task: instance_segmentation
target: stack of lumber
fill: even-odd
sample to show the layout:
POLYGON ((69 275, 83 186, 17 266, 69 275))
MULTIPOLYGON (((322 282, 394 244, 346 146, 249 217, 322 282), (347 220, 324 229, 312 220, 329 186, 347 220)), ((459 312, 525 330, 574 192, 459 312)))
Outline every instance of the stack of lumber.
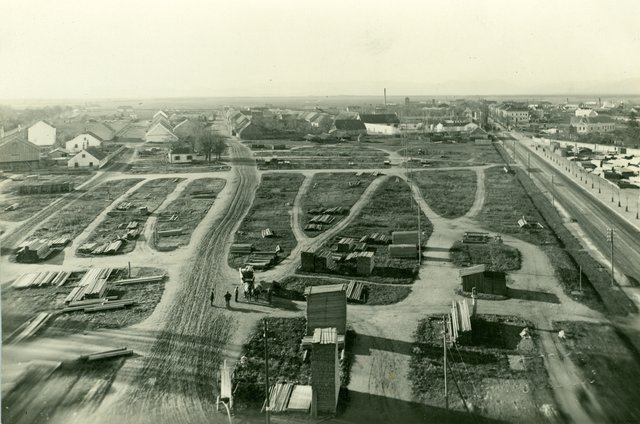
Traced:
POLYGON ((133 354, 133 350, 126 347, 119 348, 95 353, 86 355, 82 355, 77 359, 87 361, 92 361, 110 358, 124 356, 129 356, 133 354))
POLYGON ((363 283, 358 281, 350 281, 347 286, 346 292, 347 300, 359 302, 361 301, 364 293, 364 287, 365 287, 363 283))
POLYGON ((216 193, 214 191, 200 190, 195 190, 197 191, 192 191, 190 194, 192 198, 199 199, 211 199, 216 197, 216 193))
POLYGON ((132 204, 132 203, 124 201, 124 202, 119 203, 116 207, 117 210, 125 211, 131 208, 132 204))
POLYGON ((118 300, 108 297, 109 298, 92 299, 70 302, 68 307, 62 309, 63 313, 82 311, 86 313, 120 309, 137 304, 134 300, 128 299, 124 299, 118 300))
POLYGON ((232 244, 230 249, 230 253, 241 254, 250 254, 253 248, 253 244, 232 244))
POLYGON ((298 412, 308 412, 310 408, 312 397, 312 387, 309 385, 296 385, 293 389, 287 408, 287 411, 298 412))
POLYGON ((122 246, 123 244, 123 240, 119 239, 112 242, 110 242, 103 252, 105 254, 116 254, 122 246))
POLYGON ((101 298, 106 290, 107 285, 106 283, 113 270, 112 268, 92 268, 86 272, 80 281, 77 287, 74 288, 65 300, 65 303, 69 303, 75 301, 83 300, 86 298, 101 298))
POLYGON ((471 323, 469 310, 467 302, 464 300, 453 300, 452 305, 449 323, 449 333, 453 341, 457 340, 459 333, 471 331, 471 323))
POLYGON ((124 237, 125 238, 128 240, 130 240, 134 239, 138 237, 140 233, 141 228, 135 228, 137 229, 132 229, 127 232, 124 237))
POLYGON ((53 285, 59 287, 65 283, 71 273, 64 271, 47 271, 49 272, 30 273, 26 273, 17 278, 11 287, 17 288, 38 287, 49 285, 53 285))
POLYGON ((271 266, 275 262, 276 258, 276 254, 272 252, 254 252, 249 255, 246 262, 244 266, 252 266, 256 269, 265 269, 271 266))
POLYGON ((360 242, 364 243, 375 244, 387 244, 391 241, 388 235, 381 233, 373 233, 363 236, 360 240, 360 242))
POLYGON ((63 247, 70 243, 70 239, 69 239, 65 237, 60 237, 50 241, 50 245, 52 248, 56 248, 63 247))
POLYGON ((323 228, 322 224, 314 224, 310 223, 306 225, 304 229, 307 231, 322 231, 323 229, 323 228))
POLYGON ((281 412, 286 411, 289 401, 295 385, 291 383, 277 383, 271 387, 269 393, 269 412, 281 412))
POLYGON ((157 231, 157 235, 160 237, 167 237, 181 235, 183 232, 183 228, 179 228, 175 229, 172 229, 160 231, 157 231))
POLYGON ((316 215, 330 214, 331 215, 343 215, 348 214, 350 208, 342 206, 335 206, 337 207, 325 208, 320 208, 310 209, 308 212, 309 214, 316 215))
POLYGON ((358 180, 351 182, 350 180, 349 185, 349 187, 356 187, 361 185, 361 181, 359 180, 358 180))
POLYGON ((129 222, 127 226, 127 229, 134 229, 138 227, 138 221, 134 221, 136 220, 129 222))
POLYGON ((166 222, 167 221, 177 221, 178 217, 178 214, 176 213, 163 213, 165 214, 160 214, 159 218, 158 216, 158 221, 166 222))
POLYGON ((36 333, 40 328, 42 328, 52 315, 52 314, 45 312, 41 312, 13 339, 13 342, 17 343, 30 337, 36 333))
POLYGON ((98 246, 97 243, 85 243, 78 248, 78 251, 81 253, 90 253, 98 246))
POLYGON ((262 238, 270 238, 275 236, 274 232, 271 229, 267 228, 261 231, 262 238))
POLYGON ((166 274, 158 275, 128 279, 124 279, 116 281, 112 284, 117 285, 126 285, 144 283, 157 282, 163 280, 166 274))
POLYGON ((330 224, 335 220, 335 217, 329 214, 325 214, 321 215, 317 215, 313 217, 310 221, 311 223, 315 223, 330 224))

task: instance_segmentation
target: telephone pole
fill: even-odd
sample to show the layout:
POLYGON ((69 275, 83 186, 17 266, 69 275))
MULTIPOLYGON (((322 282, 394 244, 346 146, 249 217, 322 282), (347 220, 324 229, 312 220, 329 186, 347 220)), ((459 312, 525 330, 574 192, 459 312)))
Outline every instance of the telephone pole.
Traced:
POLYGON ((555 191, 554 180, 554 176, 552 173, 551 180, 552 200, 552 205, 555 206, 555 191))
POLYGON ((268 331, 268 326, 266 318, 263 320, 264 326, 264 343, 265 365, 265 383, 266 405, 265 411, 266 413, 266 424, 270 424, 270 394, 269 379, 268 356, 268 337, 267 339, 268 331))
POLYGON ((449 408, 449 402, 447 384, 447 351, 446 338, 447 334, 446 323, 446 315, 443 315, 443 336, 444 368, 444 385, 445 403, 445 407, 447 411, 449 408))
POLYGON ((608 228, 607 231, 607 241, 610 242, 610 246, 611 248, 610 252, 611 268, 611 287, 614 287, 615 282, 614 277, 614 237, 615 229, 613 228, 608 228))

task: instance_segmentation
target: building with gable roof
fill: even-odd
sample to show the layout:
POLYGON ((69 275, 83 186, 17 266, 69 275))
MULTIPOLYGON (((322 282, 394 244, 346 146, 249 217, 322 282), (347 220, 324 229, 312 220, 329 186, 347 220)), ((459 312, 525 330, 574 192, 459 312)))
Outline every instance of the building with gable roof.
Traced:
POLYGON ((101 148, 103 139, 92 133, 88 132, 79 135, 65 143, 65 149, 67 152, 74 153, 80 152, 88 147, 96 147, 101 148))
POLYGON ((40 147, 27 140, 25 132, 21 131, 16 131, 9 135, 0 139, 0 169, 7 170, 25 170, 39 167, 40 155, 40 147))
POLYGON ((51 147, 55 144, 56 140, 56 128, 48 122, 43 121, 39 121, 28 128, 28 141, 40 147, 51 147))
POLYGON ((69 160, 67 164, 68 168, 94 168, 98 169, 103 167, 107 163, 108 159, 108 155, 103 151, 95 147, 88 147, 79 152, 69 160))

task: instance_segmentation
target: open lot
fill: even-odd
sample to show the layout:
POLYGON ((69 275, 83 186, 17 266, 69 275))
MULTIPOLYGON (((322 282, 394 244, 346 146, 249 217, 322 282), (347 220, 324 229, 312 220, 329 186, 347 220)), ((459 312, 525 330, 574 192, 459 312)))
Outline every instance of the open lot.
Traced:
POLYGON ((8 181, 2 185, 2 194, 0 197, 0 211, 3 220, 12 221, 22 221, 27 219, 67 193, 63 193, 19 194, 20 186, 46 185, 70 182, 73 187, 77 187, 85 182, 94 175, 90 172, 82 173, 77 173, 73 172, 68 174, 61 174, 41 175, 36 179, 31 179, 23 181, 8 181), (10 210, 5 210, 12 205, 18 205, 10 210))
POLYGON ((451 257, 453 264, 459 267, 465 267, 482 264, 487 265, 487 270, 492 271, 499 271, 506 272, 520 269, 521 265, 521 256, 518 249, 502 243, 491 242, 486 244, 471 244, 458 241, 451 247, 451 257))
MULTIPOLYGON (((473 166, 490 164, 495 163, 502 163, 502 159, 493 145, 476 145, 472 143, 457 143, 453 144, 443 143, 426 143, 421 146, 410 146, 407 150, 407 156, 429 161, 429 167, 458 166, 473 166), (422 149, 422 154, 419 153, 422 149)), ((403 151, 398 149, 399 154, 403 151)))
MULTIPOLYGON (((331 277, 321 278, 312 278, 299 275, 294 275, 286 278, 278 283, 276 288, 275 295, 294 300, 305 301, 304 292, 305 288, 311 286, 335 284, 340 283, 331 277)), ((411 287, 407 286, 393 285, 384 285, 364 282, 364 286, 367 291, 367 300, 366 304, 371 306, 378 305, 386 305, 393 304, 405 299, 411 293, 411 287)), ((346 280, 341 281, 346 283, 346 280)))
POLYGON ((136 148, 133 158, 128 167, 128 172, 133 174, 164 173, 177 173, 190 172, 194 173, 198 172, 223 171, 231 169, 227 164, 213 160, 209 163, 205 162, 200 162, 176 164, 169 163, 168 158, 168 148, 164 147, 149 147, 147 144, 136 148))
POLYGON ((477 186, 477 176, 474 171, 464 170, 452 170, 435 172, 428 171, 412 173, 412 175, 424 198, 434 212, 445 218, 456 218, 462 216, 468 212, 474 203, 477 186))
MULTIPOLYGON (((355 174, 335 173, 318 173, 313 176, 309 189, 302 198, 301 203, 301 208, 304 214, 300 223, 304 230, 309 221, 319 213, 312 214, 308 212, 311 210, 316 210, 320 208, 329 208, 338 207, 351 208, 361 196, 372 181, 376 178, 370 174, 365 174, 359 175, 355 174)), ((335 220, 329 224, 322 224, 322 230, 318 231, 304 231, 308 236, 315 237, 338 223, 347 214, 334 214, 335 220)))
MULTIPOLYGON (((542 411, 543 404, 553 407, 554 401, 543 359, 536 339, 520 339, 519 332, 530 323, 519 318, 502 316, 485 315, 473 317, 471 335, 464 334, 456 344, 449 345, 447 353, 449 393, 449 408, 461 411, 465 409, 457 387, 475 413, 481 416, 509 422, 521 422, 525 416, 529 422, 544 422, 548 419, 542 411)), ((415 341, 411 350, 410 377, 415 395, 423 402, 433 406, 444 407, 444 363, 442 331, 442 316, 427 318, 421 321, 415 333, 415 341)))
MULTIPOLYGON (((127 227, 130 222, 137 222, 135 229, 141 234, 149 215, 155 211, 169 194, 173 192, 179 182, 183 180, 178 178, 162 178, 148 181, 125 198, 122 203, 130 203, 126 210, 119 210, 119 205, 115 205, 116 208, 108 212, 105 218, 95 229, 83 243, 94 243, 101 244, 125 238, 130 228, 127 227), (141 207, 147 207, 146 211, 141 212, 141 207)), ((136 237, 127 241, 117 253, 122 254, 130 252, 135 248, 135 244, 136 237)))
MULTIPOLYGON (((637 400, 637 394, 640 389, 640 354, 626 335, 609 325, 595 324, 583 322, 555 322, 554 326, 567 332, 567 338, 563 344, 568 354, 573 358, 573 362, 581 369, 585 383, 593 388, 600 404, 607 415, 599 418, 604 422, 623 423, 640 422, 640 404, 637 400)), ((637 341, 640 335, 637 330, 633 334, 637 341)), ((583 406, 587 409, 591 406, 587 403, 583 406)))
POLYGON ((178 235, 173 235, 169 237, 156 237, 151 244, 158 250, 165 250, 177 246, 189 244, 193 231, 208 212, 216 197, 226 184, 226 180, 215 178, 205 178, 191 181, 183 192, 160 213, 155 227, 158 233, 179 228, 183 231, 178 235))
MULTIPOLYGON (((121 299, 130 299, 136 301, 135 305, 123 309, 109 310, 102 312, 86 313, 79 311, 58 315, 51 319, 45 328, 39 331, 36 335, 54 336, 106 328, 123 328, 141 322, 151 314, 160 300, 164 289, 165 281, 118 286, 112 284, 108 285, 106 296, 117 296, 121 299)), ((3 289, 2 300, 2 329, 3 339, 9 337, 20 325, 36 316, 39 312, 58 312, 65 307, 65 299, 83 276, 85 272, 74 272, 63 286, 59 287, 50 286, 20 289, 10 287, 3 289)), ((131 278, 162 274, 162 270, 144 267, 133 267, 131 271, 131 278)), ((121 279, 128 278, 128 270, 122 269, 113 272, 108 281, 112 282, 121 279)))
POLYGON ((72 240, 79 234, 107 207, 117 198, 123 194, 129 189, 142 180, 137 178, 126 179, 111 181, 105 181, 81 196, 72 207, 67 207, 61 210, 35 231, 34 238, 43 238, 52 239, 64 237, 72 240), (83 208, 80 212, 77 208, 78 204, 83 208))
POLYGON ((260 169, 304 169, 351 168, 349 167, 367 169, 383 167, 388 154, 382 151, 366 147, 360 144, 341 144, 328 146, 322 145, 298 148, 283 152, 273 151, 258 152, 256 156, 259 156, 258 165, 260 169))
MULTIPOLYGON (((418 211, 412 196, 409 185, 403 180, 392 177, 383 182, 373 194, 370 200, 348 226, 335 238, 328 241, 324 246, 330 249, 334 248, 341 237, 351 237, 357 240, 366 235, 381 233, 391 236, 392 231, 418 230, 418 211)), ((372 275, 367 278, 373 282, 389 283, 410 283, 415 277, 417 270, 417 258, 389 258, 387 245, 371 245, 375 250, 375 265, 372 275)), ((422 243, 425 244, 433 229, 432 224, 420 210, 421 217, 422 243)))
MULTIPOLYGON (((292 173, 274 174, 267 173, 262 175, 261 181, 256 191, 254 201, 250 209, 235 235, 234 243, 243 244, 253 244, 253 250, 274 252, 278 245, 283 251, 279 257, 285 257, 297 244, 290 222, 290 212, 296 196, 304 178, 301 174, 292 173), (274 237, 263 238, 261 232, 266 229, 272 230, 274 237)), ((229 254, 229 264, 235 268, 245 263, 246 255, 229 254)))

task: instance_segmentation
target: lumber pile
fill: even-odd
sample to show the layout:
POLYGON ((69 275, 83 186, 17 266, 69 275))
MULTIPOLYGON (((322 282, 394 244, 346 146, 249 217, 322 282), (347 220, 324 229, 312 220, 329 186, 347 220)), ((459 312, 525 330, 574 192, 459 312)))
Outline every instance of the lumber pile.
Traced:
MULTIPOLYGON (((78 251, 82 253, 86 253, 94 255, 107 254, 115 254, 118 252, 125 242, 123 239, 117 239, 117 240, 100 244, 94 243, 86 243, 79 247, 78 251)), ((130 237, 134 238, 138 236, 140 230, 132 230, 127 233, 127 237, 130 237), (131 235, 129 236, 129 232, 131 235)))
POLYGON ((262 238, 271 238, 275 236, 274 232, 269 228, 267 228, 261 231, 262 238))
POLYGON ((66 246, 66 245, 70 243, 70 239, 65 237, 58 237, 60 238, 52 239, 49 244, 51 248, 62 248, 66 246))
POLYGON ((291 383, 277 383, 271 387, 269 393, 269 403, 268 407, 270 412, 281 412, 286 411, 291 396, 295 385, 291 383))
POLYGON ((305 231, 322 231, 323 229, 323 228, 322 224, 314 224, 310 223, 305 226, 305 231))
POLYGON ((42 312, 36 316, 36 318, 31 321, 13 340, 13 342, 17 343, 30 337, 34 335, 39 329, 43 327, 53 314, 46 312, 42 312))
POLYGON ((75 301, 83 300, 86 298, 102 298, 107 288, 107 281, 113 270, 112 268, 93 268, 87 271, 80 281, 77 287, 74 288, 64 301, 68 304, 75 301))
POLYGON ((126 347, 119 348, 95 353, 86 355, 82 355, 77 359, 84 361, 88 361, 88 362, 110 358, 133 355, 133 350, 126 347))
POLYGON ((51 271, 47 272, 26 273, 17 278, 12 285, 12 287, 21 289, 31 287, 38 287, 50 285, 59 287, 63 285, 71 274, 71 272, 61 271, 51 271))
POLYGON ((116 281, 112 284, 117 285, 125 285, 156 282, 163 280, 166 274, 158 275, 128 279, 124 279, 116 281))
POLYGON ((309 385, 296 385, 294 387, 289 400, 287 408, 287 411, 296 412, 308 412, 310 408, 312 397, 312 387, 309 385))
POLYGON ((330 224, 335 221, 335 217, 329 214, 323 214, 321 215, 315 215, 312 219, 311 217, 310 223, 330 224))
POLYGON ((35 262, 43 260, 47 258, 52 252, 49 241, 45 239, 40 240, 33 240, 22 245, 19 248, 16 253, 16 260, 19 262, 35 262))
POLYGON ((349 213, 350 208, 342 206, 336 206, 338 207, 324 208, 320 208, 310 209, 307 213, 314 215, 321 215, 325 214, 334 215, 345 215, 349 213))
POLYGON ((357 281, 349 281, 346 291, 347 300, 359 302, 363 300, 364 290, 365 286, 364 286, 363 282, 357 281))
POLYGON ((253 244, 232 244, 230 249, 230 253, 239 254, 250 254, 253 248, 253 244))
POLYGON ((123 201, 116 206, 116 209, 121 211, 125 211, 129 210, 132 206, 132 204, 131 202, 123 201))
POLYGON ((261 270, 266 269, 273 265, 276 261, 277 257, 276 253, 272 252, 254 252, 250 254, 245 263, 244 266, 251 266, 255 269, 261 270))
POLYGON ((160 237, 168 237, 173 236, 182 235, 183 231, 183 228, 178 228, 176 229, 172 229, 160 231, 157 231, 157 235, 160 237))
POLYGON ((86 313, 105 311, 121 309, 126 307, 136 305, 135 301, 130 299, 112 300, 112 296, 107 298, 92 299, 70 302, 69 305, 61 310, 62 313, 66 313, 82 311, 86 313))
POLYGON ((390 242, 390 238, 388 235, 381 233, 375 232, 377 233, 373 233, 363 236, 360 240, 361 243, 376 244, 389 244, 390 242))

